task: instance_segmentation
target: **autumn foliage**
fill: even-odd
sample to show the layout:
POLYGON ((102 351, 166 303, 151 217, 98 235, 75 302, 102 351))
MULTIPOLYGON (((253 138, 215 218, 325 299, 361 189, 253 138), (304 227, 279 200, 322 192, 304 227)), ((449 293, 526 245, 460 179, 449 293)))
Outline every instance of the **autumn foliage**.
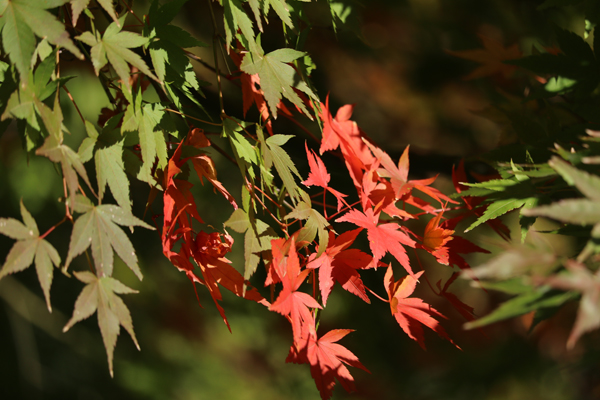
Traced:
MULTIPOLYGON (((526 118, 512 109, 503 110, 524 145, 495 166, 497 172, 490 176, 469 176, 462 161, 451 171, 455 194, 436 189, 436 176, 413 180, 408 145, 396 161, 352 119, 354 105, 332 109, 327 94, 317 94, 310 80, 313 63, 298 37, 310 31, 298 1, 208 0, 215 29, 213 70, 219 99, 218 113, 207 111, 192 62, 199 58, 184 49, 207 45, 171 23, 186 1, 176 0, 161 5, 154 0, 145 16, 100 0, 101 9, 91 9, 86 1, 55 0, 37 4, 26 0, 16 0, 0 5, 3 53, 0 93, 2 121, 16 120, 27 154, 52 160, 63 179, 64 216, 43 235, 22 202, 21 219, 0 218, 0 233, 16 240, 0 272, 0 278, 35 265, 49 312, 54 267, 61 267, 65 275, 80 255, 87 255, 86 269, 72 272, 83 288, 64 331, 96 313, 112 376, 113 352, 121 326, 128 332, 138 348, 131 315, 120 295, 136 292, 113 277, 115 253, 141 281, 143 276, 133 245, 122 227, 155 229, 165 258, 189 279, 199 303, 209 295, 228 329, 232 331, 223 302, 223 289, 278 314, 289 323, 289 353, 284 361, 307 365, 323 400, 330 398, 337 380, 348 392, 356 390, 352 374, 358 369, 369 372, 355 353, 338 342, 354 330, 344 326, 325 332, 320 328, 332 290, 342 290, 375 307, 387 307, 403 335, 425 350, 427 329, 460 350, 461 338, 451 337, 444 326, 449 318, 414 292, 420 284, 448 305, 469 329, 533 311, 554 309, 581 296, 581 307, 567 346, 572 347, 583 334, 599 327, 598 273, 587 268, 597 260, 600 219, 596 147, 600 137, 587 113, 575 106, 591 93, 575 78, 600 79, 580 61, 599 64, 590 46, 575 33, 559 30, 557 36, 562 53, 550 50, 524 57, 517 45, 507 46, 481 35, 482 50, 447 51, 451 55, 479 63, 466 79, 501 76, 503 80, 530 79, 529 85, 546 85, 534 95, 548 99, 559 93, 575 104, 571 110, 584 122, 566 133, 526 118), (518 243, 474 271, 468 263, 468 254, 489 252, 464 236, 458 224, 469 223, 467 231, 485 224, 502 239, 510 241, 510 230, 498 217, 518 209, 523 240, 538 216, 554 219, 590 238, 578 255, 561 258, 550 254, 537 242, 530 246, 518 243), (112 109, 98 110, 97 121, 82 120, 86 135, 77 152, 65 143, 61 97, 69 79, 59 76, 67 51, 93 69, 111 99, 112 109), (452 285, 461 274, 494 291, 494 281, 507 281, 506 292, 517 295, 488 316, 476 320, 473 308, 452 292, 452 285), (221 226, 211 226, 193 194, 192 175, 213 188, 213 196, 224 198, 231 213, 221 226), (258 33, 275 14, 284 26, 283 47, 265 53, 258 33), (161 214, 133 216, 130 188, 133 179, 148 184, 146 211, 159 207, 161 214), (287 118, 305 133, 301 159, 293 159, 288 144, 293 135, 278 132, 277 118, 287 118), (223 103, 222 79, 237 84, 242 101, 242 115, 232 116, 223 103), (65 262, 47 238, 63 222, 73 226, 65 262), (235 266, 227 257, 234 246, 244 247, 244 264, 235 266), (226 187, 220 176, 236 173, 241 177, 242 187, 226 187), (351 185, 332 183, 330 168, 341 169, 351 185), (444 278, 434 283, 424 265, 439 269, 444 278), (222 12, 224 31, 219 33, 215 8, 222 12), (226 167, 214 161, 217 152, 232 163, 226 167), (157 92, 159 101, 146 100, 149 87, 157 92), (228 229, 244 235, 243 243, 235 242, 228 229), (103 25, 93 18, 103 13, 109 16, 103 25), (116 204, 105 204, 108 188, 116 204), (295 165, 308 164, 307 177, 295 165), (134 19, 140 24, 130 30, 127 20, 134 19), (250 118, 254 106, 258 111, 256 121, 250 118), (365 282, 380 282, 369 288, 365 282)), ((330 3, 334 27, 341 18, 330 3)), ((545 108, 557 107, 558 102, 547 102, 545 108)))

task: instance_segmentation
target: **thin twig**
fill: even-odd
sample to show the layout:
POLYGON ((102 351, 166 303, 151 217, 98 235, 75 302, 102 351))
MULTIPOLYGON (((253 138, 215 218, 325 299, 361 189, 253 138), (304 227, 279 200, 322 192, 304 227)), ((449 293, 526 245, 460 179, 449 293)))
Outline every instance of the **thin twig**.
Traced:
POLYGON ((186 114, 173 109, 165 108, 165 111, 167 111, 175 113, 187 118, 204 123, 209 125, 218 126, 223 126, 223 124, 221 123, 216 123, 207 121, 197 118, 190 116, 186 114))
POLYGON ((83 123, 85 124, 85 120, 81 112, 72 95, 66 86, 67 85, 62 85, 63 90, 66 92, 69 98, 72 102, 83 123))
POLYGON ((213 24, 214 29, 213 42, 213 55, 215 64, 215 68, 216 74, 219 93, 219 98, 221 119, 223 119, 223 115, 225 115, 224 106, 223 95, 220 76, 217 50, 218 34, 218 28, 212 4, 212 0, 206 0, 208 1, 211 17, 213 24))
POLYGON ((312 139, 316 142, 320 144, 321 140, 317 138, 314 134, 307 129, 301 124, 292 117, 294 116, 290 116, 284 113, 280 113, 280 115, 282 115, 296 125, 303 131, 312 139))
POLYGON ((133 15, 139 22, 143 27, 144 23, 138 16, 137 16, 129 5, 125 0, 122 0, 122 2, 126 7, 129 11, 129 13, 133 15))
POLYGON ((359 200, 354 203, 344 208, 332 215, 327 219, 328 221, 332 219, 336 216, 347 210, 345 209, 350 209, 354 206, 360 203, 360 200, 359 200))
POLYGON ((228 154, 222 149, 217 145, 215 143, 211 142, 211 147, 212 147, 231 162, 236 165, 238 165, 236 161, 228 154))

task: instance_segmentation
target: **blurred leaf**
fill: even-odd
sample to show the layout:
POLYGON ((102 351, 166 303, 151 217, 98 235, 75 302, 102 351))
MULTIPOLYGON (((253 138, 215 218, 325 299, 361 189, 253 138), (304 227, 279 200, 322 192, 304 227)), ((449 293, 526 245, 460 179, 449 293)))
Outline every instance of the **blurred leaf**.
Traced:
POLYGON ((600 177, 588 173, 578 169, 567 163, 563 160, 557 157, 554 157, 547 163, 562 176, 569 185, 577 187, 582 194, 593 200, 600 200, 600 177))
POLYGON ((475 79, 500 73, 508 77, 516 69, 513 65, 509 65, 504 61, 511 60, 520 58, 522 54, 517 44, 507 47, 496 40, 482 35, 478 35, 483 45, 483 49, 479 49, 458 51, 447 51, 448 54, 482 64, 463 79, 475 79))
POLYGON ((600 204, 597 200, 579 199, 569 199, 556 202, 546 206, 542 206, 530 209, 522 210, 522 214, 528 216, 542 216, 551 218, 563 222, 581 225, 591 225, 600 222, 600 204))
POLYGON ((554 308, 574 299, 576 296, 576 293, 553 290, 546 286, 538 288, 531 288, 531 291, 523 293, 501 304, 496 310, 482 318, 464 324, 464 328, 468 330, 480 327, 528 313, 532 311, 536 311, 548 308, 554 308))

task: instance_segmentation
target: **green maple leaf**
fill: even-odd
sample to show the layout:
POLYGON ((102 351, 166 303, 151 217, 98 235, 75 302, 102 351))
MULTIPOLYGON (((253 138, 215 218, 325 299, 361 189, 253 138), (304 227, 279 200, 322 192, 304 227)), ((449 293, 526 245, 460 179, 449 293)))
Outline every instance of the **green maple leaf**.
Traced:
POLYGON ((103 205, 95 206, 85 197, 78 195, 73 206, 75 212, 84 213, 74 222, 65 268, 66 270, 73 258, 82 253, 91 246, 96 271, 102 276, 111 276, 113 269, 113 249, 141 281, 143 277, 138 265, 134 249, 127 236, 117 224, 130 227, 139 226, 153 230, 154 228, 135 217, 131 213, 116 205, 103 205))
POLYGON ((139 55, 130 50, 147 44, 149 38, 145 38, 136 33, 127 31, 121 31, 124 18, 123 16, 118 22, 114 22, 110 24, 101 39, 98 33, 95 37, 91 32, 85 32, 81 35, 75 38, 91 46, 91 55, 96 75, 98 75, 100 70, 109 62, 112 66, 124 84, 128 91, 132 91, 129 83, 130 69, 128 63, 139 69, 143 73, 160 83, 160 81, 150 70, 146 64, 139 55))
POLYGON ((104 132, 100 136, 95 127, 89 121, 85 121, 85 125, 88 136, 82 143, 78 151, 80 158, 83 162, 88 162, 95 153, 94 159, 98 184, 98 192, 99 200, 102 201, 105 189, 107 185, 110 189, 115 199, 119 205, 127 211, 131 213, 131 206, 129 188, 129 181, 125 173, 125 168, 123 160, 123 146, 125 138, 117 133, 117 141, 110 137, 112 132, 104 132))
POLYGON ((160 80, 164 82, 166 90, 174 101, 177 107, 181 110, 184 106, 180 97, 180 93, 185 94, 185 99, 189 100, 206 113, 198 98, 204 97, 201 87, 189 58, 183 48, 196 47, 206 47, 206 44, 196 39, 186 31, 170 23, 175 17, 180 9, 187 0, 174 0, 159 7, 158 0, 154 0, 150 8, 147 19, 147 25, 144 29, 144 36, 150 39, 149 51, 156 74, 160 80))
POLYGON ((62 138, 58 139, 54 135, 50 135, 45 140, 43 145, 36 150, 36 154, 44 156, 56 163, 60 162, 62 169, 64 179, 69 190, 69 196, 71 204, 75 201, 75 197, 79 187, 79 183, 77 175, 81 176, 91 190, 91 186, 86 171, 80 159, 78 154, 73 151, 70 147, 62 144, 62 138))
POLYGON ((12 218, 0 218, 0 233, 9 237, 17 240, 7 255, 6 260, 0 272, 0 279, 6 275, 21 271, 29 267, 35 259, 36 272, 46 300, 48 311, 52 311, 50 300, 50 289, 53 277, 53 265, 57 267, 60 263, 60 256, 53 246, 44 239, 39 237, 39 231, 35 221, 25 207, 21 201, 21 213, 24 224, 17 220, 12 218))
POLYGON ((244 279, 249 279, 256 270, 261 257, 257 253, 271 249, 271 240, 279 238, 269 225, 259 219, 255 218, 252 212, 248 213, 242 209, 237 209, 224 224, 239 233, 245 233, 245 266, 244 279))
POLYGON ((312 242, 318 234, 319 249, 317 255, 318 258, 327 249, 329 238, 329 234, 327 228, 330 224, 319 212, 312 208, 310 197, 306 192, 300 191, 303 200, 299 202, 295 208, 285 216, 285 220, 294 219, 306 220, 306 224, 302 229, 297 239, 298 242, 303 241, 312 242))
POLYGON ((285 0, 249 0, 250 6, 254 14, 259 30, 263 32, 262 22, 260 17, 261 13, 261 2, 262 4, 262 13, 264 16, 268 24, 267 18, 270 8, 273 8, 281 20, 288 26, 293 29, 294 27, 290 17, 289 7, 285 0))
POLYGON ((46 10, 59 7, 69 0, 1 0, 0 5, 0 26, 2 26, 2 39, 4 48, 12 62, 16 67, 20 74, 22 81, 26 81, 29 76, 30 65, 36 46, 36 37, 45 38, 48 42, 67 49, 80 59, 85 58, 70 38, 63 24, 57 20, 55 16, 46 10))
POLYGON ((223 131, 222 136, 229 139, 235 157, 243 177, 247 171, 252 179, 255 177, 254 171, 251 164, 258 165, 258 160, 255 148, 241 133, 246 124, 246 123, 229 116, 223 122, 223 131))
POLYGON ((82 282, 86 284, 76 301, 72 317, 63 328, 63 332, 67 331, 76 323, 87 318, 97 311, 98 322, 107 354, 110 373, 113 377, 113 353, 121 325, 129 333, 138 350, 140 350, 134 331, 130 313, 126 305, 117 294, 137 293, 137 291, 126 286, 116 279, 107 276, 99 278, 89 271, 73 273, 82 282))
POLYGON ((249 53, 244 58, 240 67, 242 71, 250 75, 258 74, 260 79, 260 84, 269 107, 274 118, 277 118, 277 107, 283 96, 301 109, 305 115, 310 116, 310 115, 303 102, 294 89, 300 90, 317 101, 318 99, 314 93, 295 71, 293 67, 287 64, 299 58, 304 57, 307 53, 288 48, 282 48, 264 55, 262 51, 249 53))
POLYGON ((247 43, 247 48, 254 53, 261 51, 255 40, 255 36, 252 22, 242 7, 242 2, 239 0, 221 0, 224 13, 224 24, 226 35, 226 45, 228 49, 239 28, 243 37, 247 43))
MULTIPOLYGON (((76 26, 78 18, 83 10, 87 8, 90 0, 70 0, 72 11, 72 25, 76 26)), ((104 10, 108 13, 113 20, 118 23, 117 16, 114 9, 113 0, 97 0, 98 4, 100 4, 104 10)), ((63 1, 66 2, 67 0, 63 1)))
POLYGON ((158 158, 157 168, 162 168, 166 166, 168 162, 167 148, 164 133, 160 123, 165 113, 161 107, 157 104, 147 104, 142 108, 141 117, 139 120, 139 141, 141 149, 143 164, 141 173, 149 175, 154 164, 156 158, 158 158))
POLYGON ((299 200, 299 189, 293 176, 294 175, 301 179, 301 177, 292 160, 282 147, 293 135, 273 135, 265 140, 261 131, 258 136, 261 143, 261 147, 264 165, 267 171, 274 165, 280 177, 287 192, 295 203, 299 200))

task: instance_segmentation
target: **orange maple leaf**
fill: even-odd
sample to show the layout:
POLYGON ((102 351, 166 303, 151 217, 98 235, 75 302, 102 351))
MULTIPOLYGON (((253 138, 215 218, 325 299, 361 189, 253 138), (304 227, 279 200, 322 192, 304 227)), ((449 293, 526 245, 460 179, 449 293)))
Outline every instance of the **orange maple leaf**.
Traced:
POLYGON ((475 49, 459 51, 446 51, 448 54, 465 59, 480 63, 481 65, 463 78, 469 80, 497 74, 501 74, 505 77, 509 77, 517 68, 517 66, 507 64, 503 61, 517 59, 522 57, 522 53, 519 49, 517 44, 507 47, 497 40, 478 34, 483 45, 483 49, 475 49))

